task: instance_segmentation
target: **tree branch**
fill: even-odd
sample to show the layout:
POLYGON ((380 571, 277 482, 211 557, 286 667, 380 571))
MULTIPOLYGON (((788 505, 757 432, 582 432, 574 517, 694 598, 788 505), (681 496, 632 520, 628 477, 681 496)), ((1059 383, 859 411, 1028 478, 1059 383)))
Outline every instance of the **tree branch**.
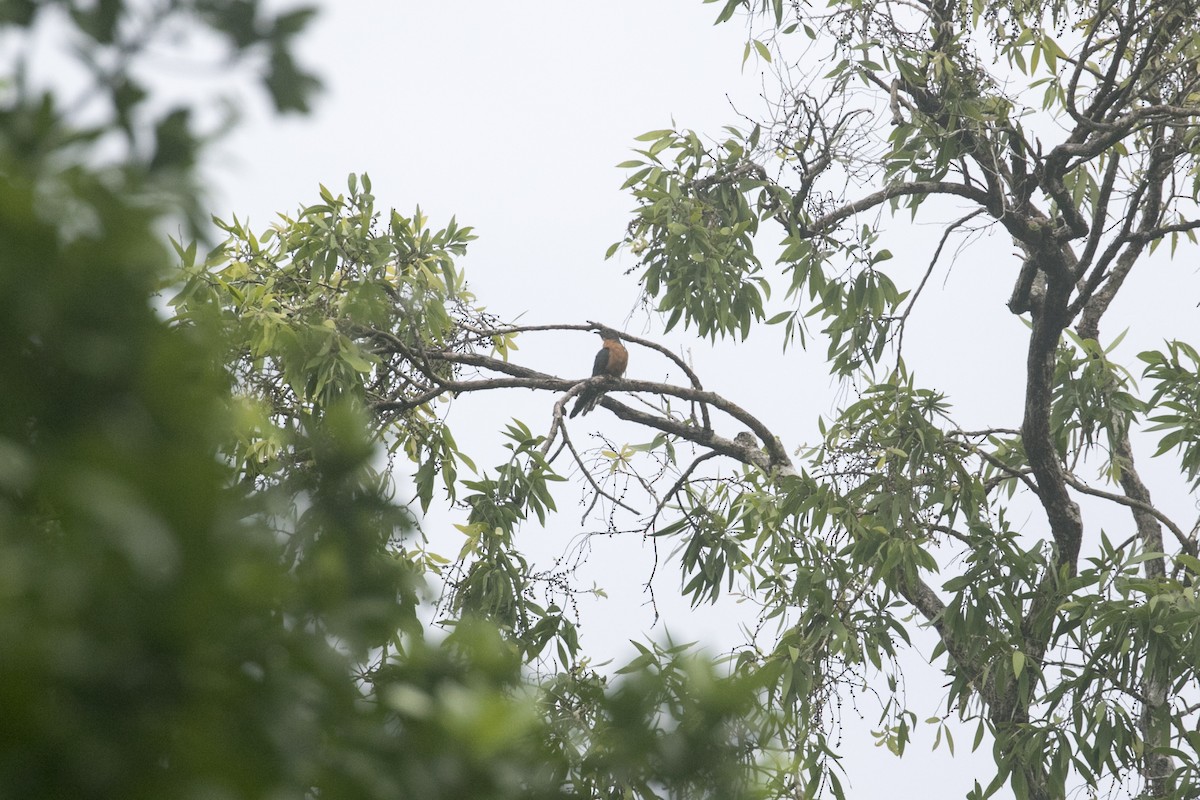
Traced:
POLYGON ((818 218, 810 224, 801 226, 801 233, 811 236, 829 229, 848 217, 879 205, 889 200, 899 197, 923 194, 943 194, 963 197, 974 201, 985 207, 989 207, 989 194, 983 190, 963 184, 935 181, 919 181, 890 186, 839 208, 818 218))
POLYGON ((900 573, 897 583, 897 589, 907 602, 915 608, 938 635, 947 652, 972 678, 972 684, 986 703, 992 705, 996 699, 995 694, 989 682, 979 679, 983 672, 983 668, 979 661, 977 652, 971 650, 966 643, 959 641, 945 624, 943 617, 946 609, 945 604, 931 587, 918 577, 900 573))
MULTIPOLYGON (((514 325, 486 329, 460 325, 464 329, 482 336, 489 336, 528 332, 560 331, 564 330, 595 331, 603 328, 616 329, 598 322, 588 320, 586 324, 553 324, 518 326, 514 325)), ((698 376, 682 358, 667 348, 656 342, 623 332, 620 333, 622 340, 634 343, 655 351, 666 357, 683 371, 695 389, 703 390, 702 384, 698 376)), ((711 427, 707 406, 701 404, 701 424, 706 428, 711 427)))
POLYGON ((1124 448, 1117 442, 1118 458, 1129 458, 1129 464, 1119 464, 1126 494, 1117 494, 1094 488, 1084 483, 1070 473, 1066 473, 1066 483, 1079 492, 1121 504, 1133 510, 1140 531, 1144 534, 1143 540, 1151 549, 1157 542, 1157 549, 1152 549, 1153 553, 1162 551, 1161 533, 1156 533, 1146 526, 1151 524, 1140 516, 1145 515, 1153 518, 1169 529, 1179 542, 1185 553, 1196 556, 1196 546, 1171 519, 1156 508, 1148 501, 1149 493, 1133 469, 1132 456, 1126 435, 1124 448))
POLYGON ((609 387, 608 391, 636 392, 673 396, 686 400, 707 404, 722 411, 750 429, 764 443, 760 449, 718 436, 710 429, 699 428, 693 424, 634 410, 605 395, 600 404, 622 419, 651 427, 710 448, 737 460, 768 472, 778 470, 783 474, 795 473, 794 466, 779 440, 764 424, 739 406, 712 392, 660 383, 598 376, 583 380, 566 380, 515 364, 479 354, 448 351, 432 351, 426 354, 430 360, 472 366, 510 376, 469 381, 438 379, 438 387, 411 400, 379 401, 371 407, 380 412, 408 410, 441 394, 486 391, 505 388, 521 388, 560 391, 578 390, 593 381, 609 387))

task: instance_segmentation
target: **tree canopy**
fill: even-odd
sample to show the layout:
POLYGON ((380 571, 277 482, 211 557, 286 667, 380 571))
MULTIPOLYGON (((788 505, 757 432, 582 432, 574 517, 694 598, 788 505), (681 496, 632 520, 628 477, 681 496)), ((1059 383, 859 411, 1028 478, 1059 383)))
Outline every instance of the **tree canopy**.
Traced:
MULTIPOLYGON (((761 114, 713 135, 669 128, 639 136, 625 183, 636 209, 621 242, 662 325, 716 340, 779 335, 783 360, 819 345, 845 399, 807 442, 783 441, 743 398, 715 394, 687 362, 649 336, 622 335, 628 348, 669 362, 687 382, 553 376, 520 363, 521 338, 602 327, 597 321, 510 325, 482 309, 457 262, 475 236, 469 226, 378 208, 365 173, 257 232, 236 218, 218 223, 224 240, 208 253, 184 241, 168 256, 153 228, 162 214, 197 207, 192 155, 167 174, 169 203, 114 90, 107 128, 131 142, 116 187, 48 96, 15 95, 3 113, 3 256, 0 436, 0 641, 0 691, 10 709, 0 771, 21 794, 141 797, 220 791, 240 796, 619 797, 845 796, 832 724, 843 693, 865 682, 877 697, 882 742, 899 756, 926 715, 952 752, 950 717, 974 727, 973 747, 990 746, 995 766, 968 793, 1054 799, 1075 791, 1189 799, 1200 793, 1197 522, 1177 518, 1200 484, 1200 355, 1185 334, 1122 364, 1103 324, 1118 294, 1138 280, 1172 291, 1163 259, 1192 253, 1200 220, 1200 23, 1189 2, 835 2, 821 9, 774 0, 726 0, 716 21, 746 21, 746 54, 768 69, 778 91, 761 114), (565 478, 575 472, 605 511, 630 515, 645 535, 672 546, 684 596, 698 606, 737 590, 757 608, 746 642, 717 664, 672 645, 641 644, 629 665, 611 671, 589 659, 571 606, 572 576, 535 570, 521 534, 551 518, 565 478), (1013 244, 1014 257, 982 245, 989 266, 1012 280, 1008 296, 987 298, 1027 323, 1021 404, 983 428, 963 428, 947 393, 917 381, 921 359, 903 339, 943 253, 991 235, 1013 244), (494 468, 477 465, 440 398, 520 388, 552 393, 546 419, 514 421, 502 432, 510 454, 494 468), (564 412, 574 396, 603 387, 602 408, 644 432, 639 443, 588 454, 564 412), (941 708, 904 692, 900 661, 919 629, 937 638, 923 665, 948 681, 941 708), (1187 480, 1168 500, 1135 454, 1146 441, 1187 480), (910 219, 941 226, 929 263, 901 255, 910 219), (461 513, 457 554, 420 520, 435 504, 461 513), (14 121, 49 115, 62 140, 19 139, 14 121), (646 492, 647 506, 611 490, 613 475, 646 492), (171 292, 169 321, 149 301, 158 287, 171 292), (54 158, 28 159, 19 142, 39 141, 54 158), (431 624, 425 586, 446 586, 431 624), (407 473, 416 491, 409 509, 395 487, 407 473)), ((264 46, 286 69, 265 81, 281 110, 302 108, 314 83, 286 54, 307 13, 268 18, 250 3, 184 3, 240 50, 264 46)), ((64 5, 96 47, 119 40, 125 4, 64 5)))

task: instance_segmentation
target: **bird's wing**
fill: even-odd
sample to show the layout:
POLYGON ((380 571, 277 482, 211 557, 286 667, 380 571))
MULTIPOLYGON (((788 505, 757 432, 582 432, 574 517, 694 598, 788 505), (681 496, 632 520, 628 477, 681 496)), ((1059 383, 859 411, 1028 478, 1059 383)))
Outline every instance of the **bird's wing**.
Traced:
POLYGON ((595 376, 607 373, 607 368, 609 360, 609 350, 606 348, 601 348, 601 350, 596 354, 593 365, 592 375, 595 376))

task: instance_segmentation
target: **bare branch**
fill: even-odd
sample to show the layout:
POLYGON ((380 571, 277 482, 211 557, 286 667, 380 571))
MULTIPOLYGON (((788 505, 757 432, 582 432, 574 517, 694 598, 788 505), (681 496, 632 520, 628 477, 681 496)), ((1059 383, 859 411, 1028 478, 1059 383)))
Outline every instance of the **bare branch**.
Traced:
POLYGON ((1171 519, 1153 506, 1139 499, 1125 495, 1112 493, 1089 486, 1070 473, 1066 473, 1066 483, 1081 493, 1105 499, 1151 515, 1169 529, 1180 543, 1185 552, 1191 555, 1196 555, 1196 546, 1171 519))
POLYGON ((986 209, 979 208, 952 222, 945 228, 928 266, 918 286, 913 293, 905 309, 900 316, 898 323, 899 329, 897 348, 898 357, 902 349, 905 324, 935 267, 940 257, 942 251, 949 237, 953 231, 975 217, 985 213, 986 209))
POLYGON ((972 200, 985 207, 989 207, 990 195, 982 189, 963 184, 937 181, 919 181, 894 185, 873 193, 822 216, 811 223, 802 227, 801 233, 812 235, 825 231, 850 216, 872 208, 894 198, 915 195, 934 195, 941 194, 959 196, 972 200))
MULTIPOLYGON (((603 328, 615 329, 616 328, 589 319, 586 324, 552 324, 519 326, 515 325, 492 328, 478 328, 467 325, 459 325, 464 329, 481 336, 491 336, 518 333, 572 330, 581 331, 594 331, 603 328)), ((684 360, 669 349, 655 342, 621 331, 622 340, 634 343, 660 353, 681 369, 696 390, 703 390, 703 386, 698 376, 684 360)), ((702 425, 706 428, 711 427, 707 406, 701 404, 702 425)))
POLYGON ((1167 225, 1140 231, 1127 237, 1125 241, 1141 243, 1146 243, 1172 234, 1183 233, 1200 229, 1200 220, 1191 220, 1171 225, 1167 225))
POLYGON ((1200 117, 1200 106, 1147 105, 1136 108, 1112 122, 1111 129, 1098 135, 1079 141, 1068 140, 1055 147, 1047 157, 1047 161, 1053 159, 1063 165, 1062 174, 1068 172, 1080 163, 1091 159, 1107 151, 1131 133, 1158 122, 1186 121, 1200 117), (1066 164, 1070 158, 1077 159, 1067 169, 1066 164))
POLYGON ((566 380, 502 360, 479 354, 448 351, 432 351, 427 354, 430 359, 477 367, 504 374, 510 377, 465 380, 439 379, 438 386, 416 399, 374 402, 372 409, 381 412, 406 410, 441 394, 486 391, 505 388, 541 389, 551 391, 578 390, 594 382, 609 387, 608 391, 637 392, 679 397, 685 400, 708 404, 722 411, 749 428, 763 443, 763 449, 746 447, 693 424, 634 410, 606 395, 600 403, 622 419, 645 425, 713 449, 737 460, 768 472, 794 473, 792 462, 779 440, 763 423, 736 404, 715 393, 668 384, 598 376, 581 381, 566 380))
POLYGON ((1104 225, 1108 212, 1112 192, 1118 173, 1121 160, 1119 153, 1114 151, 1109 157, 1099 196, 1092 210, 1092 218, 1090 226, 1090 234, 1078 262, 1076 269, 1077 276, 1082 277, 1090 265, 1104 233, 1104 225))

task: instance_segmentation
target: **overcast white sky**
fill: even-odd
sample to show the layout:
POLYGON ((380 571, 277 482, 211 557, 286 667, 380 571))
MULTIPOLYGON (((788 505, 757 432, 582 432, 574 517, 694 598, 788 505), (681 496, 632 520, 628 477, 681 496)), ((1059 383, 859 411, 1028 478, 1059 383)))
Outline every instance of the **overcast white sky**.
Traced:
MULTIPOLYGON (((318 182, 340 191, 349 172, 370 172, 379 205, 409 212, 419 203, 435 226, 455 215, 480 234, 463 263, 479 300, 502 318, 531 324, 596 320, 643 335, 658 336, 657 321, 634 311, 638 292, 627 254, 605 263, 603 253, 622 233, 633 200, 618 190, 624 176, 613 165, 627 158, 636 134, 676 124, 710 132, 739 121, 730 104, 754 114, 762 78, 754 60, 741 69, 745 29, 738 23, 712 27, 719 6, 692 0, 613 0, 588 4, 527 0, 500 2, 327 2, 301 49, 307 64, 316 64, 328 87, 312 118, 284 121, 256 110, 241 131, 220 146, 218 215, 235 212, 264 228, 275 213, 314 201, 318 182)), ((948 271, 949 259, 935 274, 905 348, 920 383, 949 391, 965 425, 1014 425, 1020 420, 1023 325, 1003 308, 1017 265, 1008 242, 996 236, 948 271)), ((839 391, 823 370, 821 343, 811 355, 793 349, 783 356, 775 333, 761 330, 746 345, 711 347, 683 332, 664 339, 689 353, 705 384, 759 415, 791 448, 816 439, 816 417, 830 413, 839 391)), ((671 635, 720 647, 738 640, 736 609, 684 614, 665 600, 678 586, 677 573, 661 568, 655 585, 667 618, 655 628, 641 586, 650 574, 651 550, 636 535, 597 540, 580 582, 602 584, 611 598, 582 609, 586 643, 602 655, 627 655, 626 639, 671 635)), ((973 730, 957 734, 958 756, 948 763, 944 749, 928 757, 933 730, 919 729, 913 746, 901 761, 873 745, 874 705, 866 703, 861 723, 850 703, 844 707, 846 767, 852 799, 885 796, 959 797, 991 773, 986 744, 975 762, 967 753, 973 730)), ((1121 351, 1133 367, 1132 354, 1164 337, 1196 332, 1196 272, 1185 260, 1155 264, 1162 278, 1182 288, 1161 298, 1146 291, 1115 306, 1106 334, 1139 324, 1121 351)), ((546 429, 552 396, 526 394, 501 403, 456 401, 452 422, 458 441, 487 465, 500 460, 498 427, 516 415, 537 431, 546 429)), ((535 368, 568 377, 588 374, 596 337, 583 335, 523 338, 519 360, 535 368)), ((524 532, 539 553, 560 553, 582 530, 599 530, 603 519, 580 527, 577 489, 560 493, 564 512, 546 529, 524 532)), ((924 270, 939 230, 930 226, 891 246, 899 279, 915 281, 924 270)), ((940 711, 943 689, 929 669, 909 671, 908 701, 923 719, 940 711)), ((578 441, 590 430, 601 430, 620 442, 650 438, 621 428, 602 410, 573 427, 578 441)), ((665 363, 635 351, 629 375, 651 379, 668 377, 665 363)), ((452 556, 460 543, 449 535, 442 551, 452 556)))

